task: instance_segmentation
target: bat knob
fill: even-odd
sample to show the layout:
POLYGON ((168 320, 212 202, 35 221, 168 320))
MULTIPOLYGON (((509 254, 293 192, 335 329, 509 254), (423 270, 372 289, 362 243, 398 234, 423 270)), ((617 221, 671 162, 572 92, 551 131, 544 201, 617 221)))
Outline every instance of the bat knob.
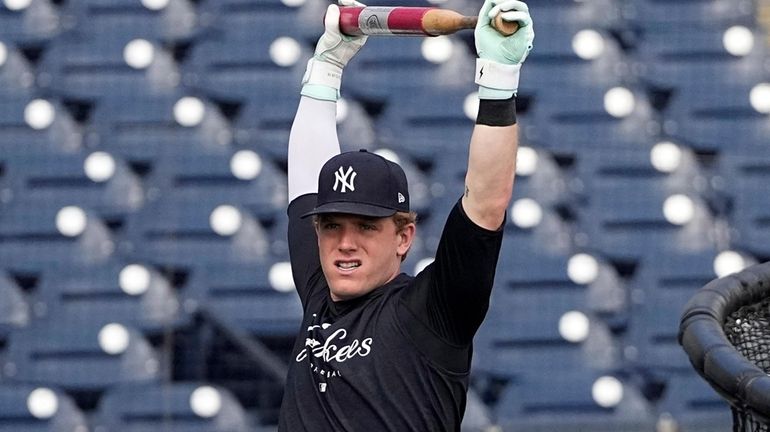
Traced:
POLYGON ((514 21, 506 21, 502 19, 502 14, 498 14, 491 22, 491 26, 504 36, 509 36, 513 34, 517 31, 519 27, 518 22, 514 21))

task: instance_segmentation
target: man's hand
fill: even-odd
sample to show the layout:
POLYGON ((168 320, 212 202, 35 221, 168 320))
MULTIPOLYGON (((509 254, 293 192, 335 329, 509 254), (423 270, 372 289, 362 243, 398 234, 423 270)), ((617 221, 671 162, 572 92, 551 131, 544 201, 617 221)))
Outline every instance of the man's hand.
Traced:
MULTIPOLYGON (((339 25, 340 10, 337 5, 332 4, 328 6, 324 22, 325 31, 317 43, 314 56, 308 62, 307 68, 302 82, 303 86, 301 94, 323 100, 336 101, 339 97, 342 72, 344 68, 350 60, 366 42, 367 36, 360 36, 356 37, 344 35, 340 32, 339 25)), ((344 6, 364 6, 355 0, 341 0, 340 4, 344 6)))
POLYGON ((476 83, 480 85, 479 97, 483 99, 507 99, 515 95, 518 87, 519 70, 533 46, 534 30, 528 7, 524 2, 516 0, 486 0, 479 13, 479 18, 474 32, 476 49, 479 57, 477 64, 476 83), (506 21, 516 21, 519 25, 518 31, 508 37, 499 33, 490 23, 498 13, 502 13, 502 19, 506 21))

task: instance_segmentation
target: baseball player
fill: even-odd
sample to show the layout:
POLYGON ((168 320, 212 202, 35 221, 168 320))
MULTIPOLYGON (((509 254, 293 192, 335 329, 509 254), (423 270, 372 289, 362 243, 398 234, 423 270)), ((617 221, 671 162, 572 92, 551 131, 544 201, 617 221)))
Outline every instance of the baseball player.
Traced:
POLYGON ((279 431, 348 431, 352 432, 459 431, 465 408, 473 339, 487 312, 502 236, 502 228, 512 192, 518 139, 515 110, 519 71, 532 46, 534 31, 526 3, 515 0, 485 0, 475 32, 480 106, 470 143, 465 192, 448 215, 434 261, 413 278, 399 270, 415 236, 415 215, 410 211, 407 178, 398 165, 366 151, 340 153, 335 117, 343 68, 364 44, 367 37, 349 37, 339 33, 339 7, 330 4, 325 21, 325 29, 303 78, 302 95, 291 132, 288 153, 289 208, 289 244, 294 281, 304 309, 303 323, 292 352, 279 423, 279 431), (490 18, 502 12, 504 20, 519 22, 520 30, 506 38, 490 26, 490 18))

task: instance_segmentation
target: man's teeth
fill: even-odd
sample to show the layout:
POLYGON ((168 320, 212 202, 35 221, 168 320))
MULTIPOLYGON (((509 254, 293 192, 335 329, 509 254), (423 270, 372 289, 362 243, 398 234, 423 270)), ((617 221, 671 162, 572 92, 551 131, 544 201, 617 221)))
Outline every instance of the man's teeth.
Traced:
POLYGON ((360 266, 360 263, 356 262, 341 262, 337 264, 337 266, 343 269, 347 269, 356 268, 360 266))

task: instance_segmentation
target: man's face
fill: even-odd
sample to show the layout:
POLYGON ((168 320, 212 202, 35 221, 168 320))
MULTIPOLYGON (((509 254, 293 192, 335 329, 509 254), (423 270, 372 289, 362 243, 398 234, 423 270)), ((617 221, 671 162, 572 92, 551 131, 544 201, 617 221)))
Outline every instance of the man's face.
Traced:
POLYGON ((332 300, 336 301, 352 299, 368 293, 391 280, 400 273, 401 258, 409 250, 415 231, 415 225, 410 223, 399 231, 391 217, 375 218, 343 214, 329 214, 320 216, 316 227, 321 265, 330 288, 332 300))

